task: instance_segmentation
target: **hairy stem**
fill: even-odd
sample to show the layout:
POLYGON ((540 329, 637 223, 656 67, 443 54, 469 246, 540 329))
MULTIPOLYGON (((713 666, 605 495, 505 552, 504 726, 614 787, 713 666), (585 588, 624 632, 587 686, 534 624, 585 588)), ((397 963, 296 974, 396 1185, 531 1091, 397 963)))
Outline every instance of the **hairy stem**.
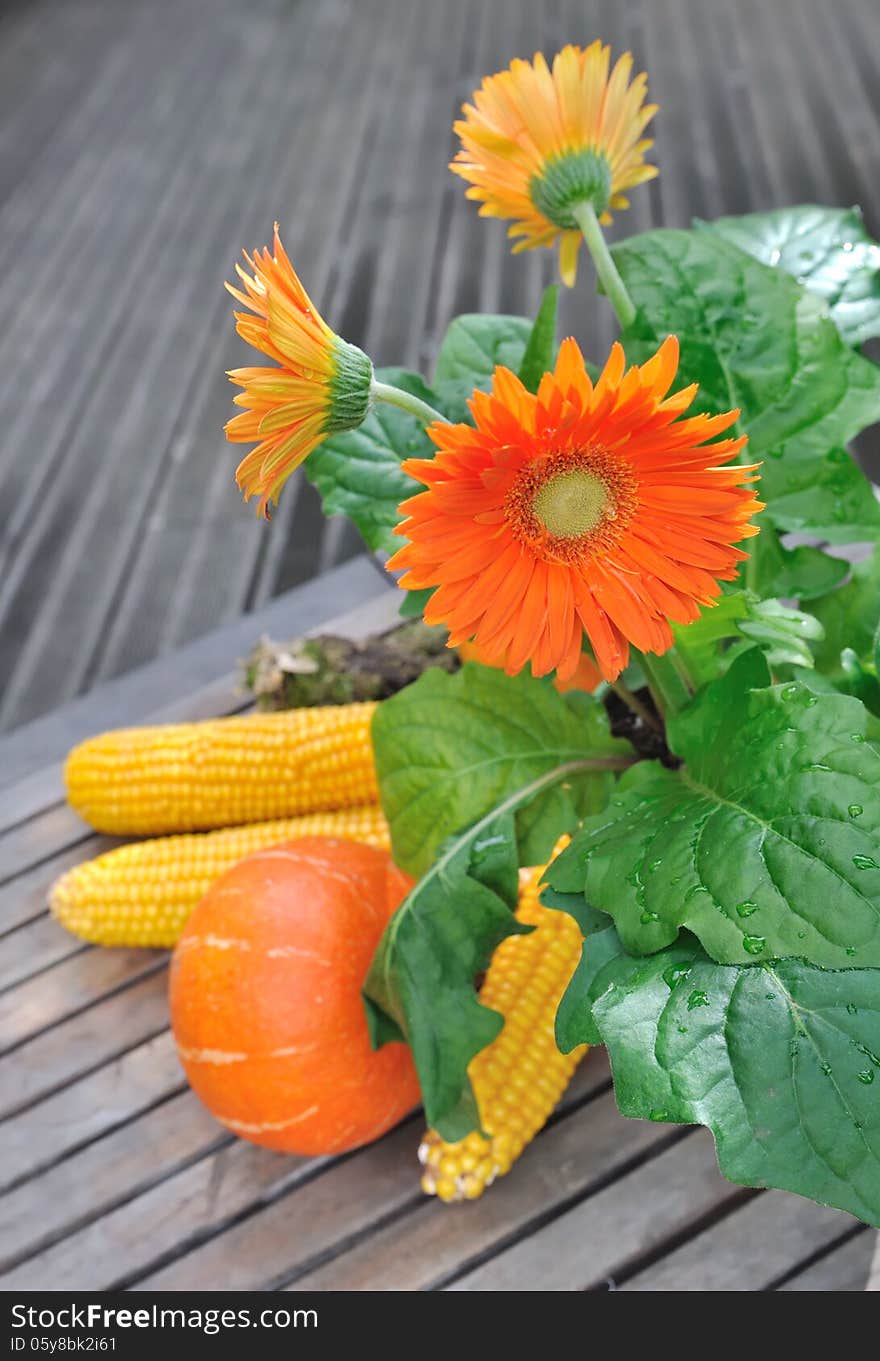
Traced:
POLYGON ((636 317, 636 310, 613 260, 594 208, 588 201, 582 201, 572 207, 571 211, 580 228, 605 292, 614 309, 622 329, 628 328, 636 317))
POLYGON ((380 382, 374 378, 371 385, 372 399, 396 406, 414 417, 426 426, 436 422, 449 423, 445 416, 427 403, 407 392, 392 385, 380 382))

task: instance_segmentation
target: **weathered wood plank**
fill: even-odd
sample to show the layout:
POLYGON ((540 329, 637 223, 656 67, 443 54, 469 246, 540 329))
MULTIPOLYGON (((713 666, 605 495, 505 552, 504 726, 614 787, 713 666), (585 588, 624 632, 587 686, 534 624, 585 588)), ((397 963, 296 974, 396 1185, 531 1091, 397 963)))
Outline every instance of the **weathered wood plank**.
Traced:
POLYGON ((646 1254, 660 1249, 664 1241, 685 1231, 703 1216, 715 1212, 741 1193, 723 1180, 717 1170, 711 1135, 699 1129, 621 1180, 616 1181, 448 1286, 453 1290, 492 1290, 569 1291, 603 1286, 615 1273, 646 1254))
POLYGON ((771 1191, 757 1197, 619 1287, 625 1290, 648 1291, 762 1291, 799 1260, 803 1260, 847 1231, 856 1222, 848 1215, 783 1192, 771 1191))
POLYGON ((25 1042, 15 1051, 14 1080, 6 1081, 0 1103, 0 1119, 18 1111, 63 1085, 102 1065, 162 1031, 168 1024, 165 969, 162 969, 69 1018, 63 1025, 57 1025, 25 1042))
POLYGON ((397 592, 370 559, 362 556, 327 573, 325 577, 276 598, 259 611, 217 629, 197 641, 126 676, 106 682, 95 691, 0 739, 0 829, 46 808, 45 797, 57 799, 56 769, 71 747, 88 736, 108 728, 149 721, 175 721, 191 715, 187 706, 194 696, 202 716, 223 710, 231 697, 236 704, 234 662, 246 656, 263 632, 283 640, 318 630, 344 633, 356 627, 353 637, 392 626, 400 604, 397 592), (34 772, 42 783, 24 806, 22 785, 34 772), (209 707, 215 692, 220 710, 209 707))
MULTIPOLYGON (((91 1011, 106 998, 153 974, 165 965, 168 952, 135 948, 108 949, 92 947, 76 953, 56 965, 49 974, 42 973, 0 994, 0 1055, 16 1049, 32 1037, 80 1016, 87 1009, 91 1011)), ((10 1066, 17 1070, 22 1060, 13 1059, 10 1066)), ((95 1016, 96 1029, 102 1022, 95 1016)))
POLYGON ((186 1081, 178 1060, 171 1033, 167 1029, 145 1042, 138 1044, 78 1078, 72 1072, 65 1086, 12 1116, 0 1120, 0 1185, 6 1186, 36 1174, 79 1147, 130 1120, 153 1105, 183 1090, 186 1081))
POLYGON ((779 1287, 782 1291, 864 1291, 867 1281, 877 1234, 866 1228, 861 1232, 811 1265, 779 1287))
MULTIPOLYGON (((44 914, 3 936, 0 946, 0 994, 8 988, 16 987, 34 975, 88 948, 85 944, 61 928, 48 914, 44 914)), ((52 980, 47 980, 44 986, 53 987, 52 980)), ((4 1038, 0 1030, 0 1045, 4 1038)))
MULTIPOLYGON (((136 1288, 151 1289, 239 1289, 264 1288, 289 1279, 292 1272, 358 1234, 367 1232, 386 1218, 422 1203, 416 1150, 424 1127, 420 1114, 377 1143, 328 1168, 321 1175, 299 1188, 294 1195, 273 1202, 163 1269, 143 1276, 136 1288)), ((579 1088, 573 1085, 566 1099, 573 1101, 579 1088)), ((250 1205, 257 1199, 251 1194, 250 1205)))
POLYGON ((232 1142, 233 1136, 224 1131, 188 1090, 165 1101, 40 1174, 24 1182, 0 1198, 0 1271, 35 1253, 46 1244, 77 1230, 80 1226, 103 1216, 114 1205, 143 1193, 150 1185, 160 1182, 190 1162, 232 1142))
MULTIPOLYGON (((317 1268, 299 1276, 288 1286, 292 1290, 420 1290, 434 1288, 473 1263, 502 1250, 512 1241, 527 1238, 537 1224, 560 1213, 574 1199, 585 1199, 610 1181, 614 1186, 633 1162, 647 1155, 663 1136, 654 1124, 621 1119, 610 1092, 560 1118, 529 1147, 511 1174, 495 1183, 476 1203, 447 1207, 434 1200, 423 1200, 409 1214, 364 1239, 317 1268)), ((604 1054, 596 1053, 585 1063, 585 1075, 605 1076, 608 1070, 604 1054)))

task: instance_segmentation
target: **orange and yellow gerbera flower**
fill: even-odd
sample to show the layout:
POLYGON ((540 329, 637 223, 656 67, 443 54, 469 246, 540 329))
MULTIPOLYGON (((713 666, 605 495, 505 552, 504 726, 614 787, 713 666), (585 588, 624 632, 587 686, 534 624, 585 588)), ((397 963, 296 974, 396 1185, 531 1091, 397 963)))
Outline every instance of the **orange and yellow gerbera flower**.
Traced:
POLYGON ((560 270, 565 283, 574 283, 581 231, 571 208, 579 202, 589 202, 603 223, 611 222, 611 210, 629 207, 624 191, 657 175, 657 169, 643 160, 652 142, 641 137, 657 106, 646 104, 647 82, 644 72, 631 80, 633 61, 631 53, 622 54, 610 72, 610 48, 597 41, 585 49, 569 44, 554 58, 551 70, 539 52, 531 63, 516 59, 507 70, 486 78, 463 110, 464 118, 453 125, 463 145, 450 168, 470 183, 467 196, 481 202, 480 214, 512 220, 509 236, 520 238, 514 251, 560 243, 560 270))
POLYGON ((227 283, 227 290, 250 311, 235 313, 236 330, 243 339, 273 360, 280 367, 247 367, 229 371, 229 379, 244 390, 233 401, 246 410, 230 420, 224 429, 231 442, 260 442, 239 464, 235 478, 246 499, 259 494, 259 511, 265 515, 288 477, 329 433, 358 427, 369 409, 373 371, 371 361, 360 349, 344 341, 329 328, 308 297, 283 247, 276 222, 273 247, 244 256, 254 275, 236 265, 245 293, 227 283))
POLYGON ((629 645, 661 655, 674 643, 670 623, 688 624, 720 594, 719 580, 731 580, 747 554, 735 545, 758 531, 749 520, 762 507, 751 484, 755 465, 725 468, 744 446, 745 436, 706 443, 735 423, 739 411, 679 419, 694 400, 696 384, 667 397, 678 367, 678 342, 670 336, 649 362, 626 370, 623 349, 616 343, 596 385, 589 379, 578 344, 570 338, 562 344, 554 372, 545 374, 535 396, 507 368, 496 368, 491 394, 475 391, 470 404, 475 424, 433 424, 429 432, 439 451, 433 460, 409 459, 402 468, 427 488, 401 505, 406 518, 396 531, 410 541, 389 560, 389 569, 406 569, 399 583, 406 588, 437 588, 425 609, 425 621, 449 626, 451 647, 473 638, 485 659, 514 674, 530 662, 536 676, 555 670, 563 680, 576 673, 585 633, 605 680, 613 681, 628 663, 629 645))

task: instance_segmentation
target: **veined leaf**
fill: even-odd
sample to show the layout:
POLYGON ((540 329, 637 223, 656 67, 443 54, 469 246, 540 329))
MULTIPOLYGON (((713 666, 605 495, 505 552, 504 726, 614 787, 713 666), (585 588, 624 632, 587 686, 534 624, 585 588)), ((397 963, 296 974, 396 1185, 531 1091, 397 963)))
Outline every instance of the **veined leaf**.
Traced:
MULTIPOLYGON (((768 506, 762 516, 762 531, 807 531, 834 542, 854 542, 880 533, 880 511, 869 484, 843 446, 864 427, 880 419, 880 370, 845 345, 821 301, 784 273, 761 263, 711 231, 661 231, 634 237, 614 247, 614 257, 639 313, 623 340, 628 359, 642 362, 671 331, 681 340, 680 383, 700 383, 696 409, 714 412, 740 407, 740 428, 749 435, 748 461, 763 461, 760 490, 768 506)), ((781 596, 788 593, 772 574, 773 562, 765 558, 762 575, 751 583, 760 594, 781 596)), ((788 572, 798 564, 787 559, 788 572)))
MULTIPOLYGON (((304 464, 304 471, 320 492, 325 515, 345 514, 354 522, 369 548, 393 552, 402 545, 392 532, 401 519, 398 510, 399 503, 419 490, 419 484, 401 470, 400 463, 407 457, 431 458, 436 450, 421 423, 409 414, 385 403, 377 403, 359 428, 331 436, 315 449, 304 464)), ((410 393, 436 407, 440 401, 419 376, 400 369, 377 369, 377 377, 410 393)))
POLYGON ((716 233, 765 264, 792 274, 805 288, 821 297, 846 343, 857 346, 880 333, 880 246, 867 235, 859 208, 842 209, 806 204, 767 212, 720 218, 712 222, 696 222, 698 229, 716 233))
POLYGON ((463 314, 452 321, 440 346, 435 369, 435 385, 465 382, 470 388, 487 386, 496 366, 502 365, 517 373, 525 356, 533 328, 532 322, 525 318, 505 315, 477 314, 463 314))
POLYGON ((706 1125, 713 1131, 721 1172, 738 1184, 783 1188, 853 1213, 872 1224, 880 1223, 880 974, 877 969, 820 970, 799 959, 773 961, 764 966, 727 966, 713 962, 690 936, 645 959, 627 955, 613 926, 591 938, 559 1015, 566 1048, 600 1039, 608 1046, 619 1109, 628 1117, 706 1125))
POLYGON ((880 755, 867 739, 871 717, 859 701, 844 695, 817 694, 798 681, 770 687, 766 662, 757 648, 740 656, 723 677, 702 690, 688 708, 668 723, 669 744, 687 763, 677 772, 646 763, 623 776, 605 813, 587 819, 547 874, 550 885, 560 892, 584 891, 588 902, 613 917, 626 949, 635 954, 655 953, 673 942, 683 927, 692 930, 711 957, 722 963, 747 963, 759 958, 798 956, 827 967, 880 966, 880 755))
POLYGON ((575 760, 543 771, 504 799, 462 834, 450 840, 395 914, 382 937, 363 988, 373 1043, 403 1037, 409 1044, 417 1067, 428 1123, 447 1139, 458 1140, 479 1126, 479 1113, 466 1070, 472 1058, 498 1035, 504 1018, 480 1003, 473 986, 476 974, 487 967, 493 951, 507 935, 524 930, 514 918, 519 866, 514 814, 564 779, 576 777, 590 762, 575 760))
POLYGON ((580 815, 603 807, 613 780, 613 769, 628 765, 634 758, 628 745, 610 737, 604 706, 588 696, 561 697, 551 686, 524 674, 514 677, 478 664, 469 664, 453 675, 431 670, 379 707, 373 720, 372 735, 382 801, 390 826, 395 862, 412 874, 424 873, 447 838, 483 816, 514 791, 552 767, 590 756, 597 767, 547 789, 520 817, 523 864, 545 861, 559 835, 575 826, 580 815))

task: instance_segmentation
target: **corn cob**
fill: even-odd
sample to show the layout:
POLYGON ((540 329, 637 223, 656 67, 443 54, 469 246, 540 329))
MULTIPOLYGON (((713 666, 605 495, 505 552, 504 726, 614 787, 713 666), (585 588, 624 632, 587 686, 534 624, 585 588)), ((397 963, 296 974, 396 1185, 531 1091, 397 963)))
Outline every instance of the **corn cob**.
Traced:
POLYGON ((526 873, 516 914, 517 920, 537 928, 530 934, 507 937, 495 951, 480 993, 481 1002, 505 1015, 505 1025, 497 1039, 474 1058, 468 1068, 487 1138, 475 1131, 456 1143, 445 1142, 435 1131, 429 1131, 419 1149, 423 1190, 447 1202, 476 1199, 497 1177, 505 1174, 549 1118, 587 1049, 584 1045, 564 1056, 555 1044, 554 1025, 557 1006, 581 956, 582 932, 568 914, 543 907, 538 899, 545 866, 526 873))
POLYGON ((389 849, 389 829, 378 804, 200 834, 172 836, 119 847, 67 871, 50 889, 49 907, 57 920, 73 934, 97 944, 154 947, 173 947, 189 915, 215 880, 230 866, 257 850, 303 836, 332 836, 389 849))
POLYGON ((74 809, 97 831, 120 835, 147 835, 205 830, 368 804, 378 798, 369 729, 375 703, 364 703, 217 719, 187 724, 115 730, 88 740, 71 751, 64 771, 68 798, 74 809))

